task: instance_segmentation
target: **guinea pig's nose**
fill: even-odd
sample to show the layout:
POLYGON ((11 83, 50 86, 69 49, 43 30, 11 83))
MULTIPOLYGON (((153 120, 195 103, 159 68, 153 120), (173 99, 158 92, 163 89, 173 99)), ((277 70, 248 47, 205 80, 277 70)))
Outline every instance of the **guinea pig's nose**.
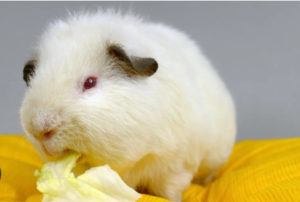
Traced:
POLYGON ((38 113, 33 116, 26 126, 26 130, 28 133, 33 135, 37 140, 41 141, 45 141, 53 139, 53 135, 55 135, 61 126, 62 124, 61 118, 58 114, 54 113, 46 112, 41 111, 44 113, 38 113))
POLYGON ((43 139, 46 140, 50 140, 51 138, 54 134, 55 133, 54 130, 51 130, 43 134, 43 139))

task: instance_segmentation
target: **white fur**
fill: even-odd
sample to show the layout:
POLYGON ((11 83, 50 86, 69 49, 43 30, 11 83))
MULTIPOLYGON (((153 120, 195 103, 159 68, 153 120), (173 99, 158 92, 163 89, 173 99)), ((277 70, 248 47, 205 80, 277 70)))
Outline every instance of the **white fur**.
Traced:
POLYGON ((40 139, 48 128, 55 129, 55 134, 48 140, 43 142, 48 151, 60 153, 67 149, 83 153, 87 162, 92 166, 109 164, 132 189, 143 184, 154 194, 175 201, 181 201, 182 193, 189 185, 200 164, 208 167, 213 171, 226 161, 231 152, 236 133, 234 104, 225 86, 209 62, 200 51, 196 44, 183 33, 165 25, 146 22, 133 15, 128 14, 124 15, 111 11, 93 13, 82 13, 71 16, 66 20, 57 20, 47 28, 36 49, 33 59, 37 60, 36 70, 28 88, 20 111, 22 124, 26 131, 28 138, 44 157, 40 139), (106 56, 106 43, 116 43, 121 45, 128 55, 154 58, 159 66, 157 72, 149 77, 129 77, 120 69, 112 68, 106 56), (97 87, 82 92, 83 83, 90 76, 98 76, 97 87))

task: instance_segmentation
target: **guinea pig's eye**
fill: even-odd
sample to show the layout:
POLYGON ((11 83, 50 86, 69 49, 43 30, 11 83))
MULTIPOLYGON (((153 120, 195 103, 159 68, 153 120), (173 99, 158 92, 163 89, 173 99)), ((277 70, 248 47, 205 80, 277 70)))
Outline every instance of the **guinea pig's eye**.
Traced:
POLYGON ((84 89, 88 89, 92 88, 96 85, 97 81, 97 78, 95 77, 90 77, 87 79, 86 80, 84 84, 84 89))

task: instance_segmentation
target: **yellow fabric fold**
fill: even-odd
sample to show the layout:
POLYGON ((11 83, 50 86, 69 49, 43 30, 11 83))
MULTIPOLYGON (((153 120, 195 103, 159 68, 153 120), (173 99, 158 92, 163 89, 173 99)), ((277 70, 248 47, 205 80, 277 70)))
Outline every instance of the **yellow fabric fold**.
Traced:
MULTIPOLYGON (((214 177, 211 182, 204 186, 193 184, 183 193, 183 202, 282 202, 300 202, 300 138, 286 139, 246 141, 239 142, 235 145, 233 152, 228 161, 218 169, 214 177)), ((30 144, 23 136, 17 135, 0 135, 0 166, 2 174, 0 182, 0 202, 41 202, 43 196, 36 188, 36 178, 32 175, 36 169, 40 169, 43 164, 38 155, 30 144)), ((138 202, 168 202, 168 200, 148 195, 144 195, 138 202)))

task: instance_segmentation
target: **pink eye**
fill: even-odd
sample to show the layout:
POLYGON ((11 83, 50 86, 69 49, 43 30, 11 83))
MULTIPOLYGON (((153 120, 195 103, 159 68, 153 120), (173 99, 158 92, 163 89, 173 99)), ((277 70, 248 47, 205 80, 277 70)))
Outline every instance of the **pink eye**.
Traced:
POLYGON ((87 89, 93 88, 96 84, 97 82, 97 78, 95 77, 90 77, 85 81, 84 86, 84 88, 87 89))

